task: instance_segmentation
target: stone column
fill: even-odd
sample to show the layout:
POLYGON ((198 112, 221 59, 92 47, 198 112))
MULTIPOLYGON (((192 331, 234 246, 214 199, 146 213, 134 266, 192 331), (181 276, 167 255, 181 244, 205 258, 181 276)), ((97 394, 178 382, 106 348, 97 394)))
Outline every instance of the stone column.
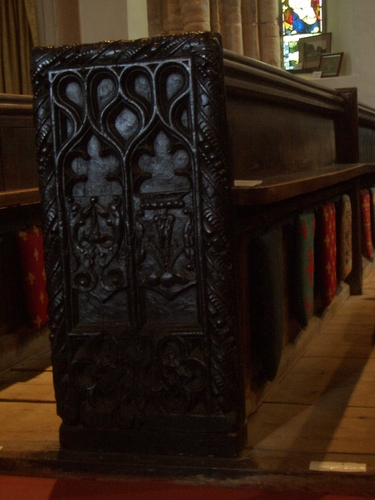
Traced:
POLYGON ((149 35, 150 37, 159 35, 163 33, 163 0, 147 0, 147 7, 148 23, 149 35))
POLYGON ((181 15, 180 0, 164 0, 163 25, 163 32, 167 34, 177 34, 183 31, 182 19, 181 15))
POLYGON ((211 31, 210 18, 210 0, 180 0, 183 30, 186 32, 191 31, 211 31))
POLYGON ((259 35, 258 22, 258 0, 242 0, 242 18, 243 40, 243 49, 244 55, 251 57, 258 60, 260 59, 259 35))
POLYGON ((221 4, 220 0, 210 0, 210 15, 211 31, 218 33, 222 33, 223 32, 222 21, 220 14, 221 4))
POLYGON ((243 42, 242 25, 241 4, 241 0, 223 0, 222 4, 223 8, 224 24, 226 36, 226 43, 224 44, 225 48, 243 55, 243 42))
POLYGON ((263 0, 258 1, 259 15, 260 52, 262 61, 277 67, 281 67, 281 46, 280 23, 280 4, 279 0, 263 0))

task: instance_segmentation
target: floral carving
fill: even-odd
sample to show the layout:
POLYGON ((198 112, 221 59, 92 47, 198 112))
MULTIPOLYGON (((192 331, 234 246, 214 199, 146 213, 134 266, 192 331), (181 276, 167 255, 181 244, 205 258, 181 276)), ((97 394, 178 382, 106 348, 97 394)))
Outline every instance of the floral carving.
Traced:
POLYGON ((161 414, 185 414, 193 410, 206 389, 208 381, 207 368, 202 360, 201 339, 186 341, 181 336, 163 337, 158 343, 151 338, 142 348, 137 340, 127 344, 107 333, 100 333, 79 342, 79 347, 75 349, 75 354, 69 369, 69 378, 70 382, 69 397, 80 403, 75 418, 85 424, 100 426, 104 417, 111 427, 121 427, 129 423, 129 418, 139 417, 136 408, 146 412, 157 412, 161 414))

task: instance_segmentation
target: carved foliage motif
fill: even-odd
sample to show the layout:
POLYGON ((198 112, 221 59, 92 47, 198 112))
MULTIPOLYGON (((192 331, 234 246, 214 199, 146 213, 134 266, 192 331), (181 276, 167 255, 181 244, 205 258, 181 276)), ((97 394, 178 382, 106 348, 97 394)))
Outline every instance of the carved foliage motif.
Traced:
POLYGON ((69 367, 69 383, 65 395, 67 401, 75 401, 68 407, 69 413, 65 412, 66 422, 72 424, 82 423, 87 426, 117 428, 132 426, 137 422, 141 422, 156 411, 161 414, 184 415, 190 413, 201 400, 201 395, 207 387, 208 376, 206 364, 199 354, 202 350, 202 341, 201 337, 168 336, 156 342, 150 338, 141 342, 125 342, 108 333, 104 333, 95 336, 79 337, 75 342, 75 355, 69 367), (141 374, 142 384, 135 383, 141 374))
POLYGON ((193 414, 242 416, 241 392, 234 311, 229 219, 229 180, 223 148, 224 94, 220 46, 215 35, 208 33, 166 37, 127 43, 120 42, 34 51, 33 77, 40 177, 46 251, 46 267, 50 300, 51 336, 58 410, 65 422, 106 427, 127 426, 153 413, 176 415, 193 414))
POLYGON ((151 288, 159 287, 160 293, 172 300, 185 285, 195 283, 194 244, 192 212, 191 175, 191 163, 188 153, 183 149, 177 149, 175 153, 170 153, 174 149, 166 135, 161 131, 157 136, 150 152, 141 156, 139 163, 143 171, 148 172, 158 170, 159 175, 144 182, 139 193, 135 198, 136 212, 136 221, 138 232, 138 262, 142 264, 143 284, 151 288), (176 187, 176 191, 163 192, 172 180, 176 187), (179 175, 180 179, 174 179, 174 173, 179 175))

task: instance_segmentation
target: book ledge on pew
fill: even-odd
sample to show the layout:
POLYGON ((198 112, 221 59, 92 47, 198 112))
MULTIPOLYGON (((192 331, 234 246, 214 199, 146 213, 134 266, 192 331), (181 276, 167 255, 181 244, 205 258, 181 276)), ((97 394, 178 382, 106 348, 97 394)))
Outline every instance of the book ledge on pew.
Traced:
POLYGON ((283 174, 276 176, 268 177, 261 180, 239 179, 234 181, 234 186, 232 190, 233 201, 235 205, 264 205, 280 201, 331 186, 343 182, 351 180, 366 174, 370 174, 375 172, 375 164, 361 163, 353 164, 334 164, 329 166, 307 171, 298 172, 293 174, 283 174))

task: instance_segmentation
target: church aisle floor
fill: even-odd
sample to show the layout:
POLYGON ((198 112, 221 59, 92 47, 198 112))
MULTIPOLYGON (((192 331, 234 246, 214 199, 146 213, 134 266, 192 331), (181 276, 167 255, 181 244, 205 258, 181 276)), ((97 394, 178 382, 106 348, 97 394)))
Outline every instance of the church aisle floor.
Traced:
POLYGON ((195 484, 282 490, 294 490, 320 493, 362 495, 368 498, 375 498, 375 356, 374 342, 375 322, 375 269, 365 278, 363 295, 349 297, 334 316, 314 338, 296 364, 268 395, 262 405, 249 419, 249 443, 242 455, 236 459, 132 456, 115 454, 60 451, 58 436, 60 420, 56 413, 48 351, 42 352, 0 373, 0 474, 58 477, 65 477, 74 475, 113 478, 157 476, 195 484))

